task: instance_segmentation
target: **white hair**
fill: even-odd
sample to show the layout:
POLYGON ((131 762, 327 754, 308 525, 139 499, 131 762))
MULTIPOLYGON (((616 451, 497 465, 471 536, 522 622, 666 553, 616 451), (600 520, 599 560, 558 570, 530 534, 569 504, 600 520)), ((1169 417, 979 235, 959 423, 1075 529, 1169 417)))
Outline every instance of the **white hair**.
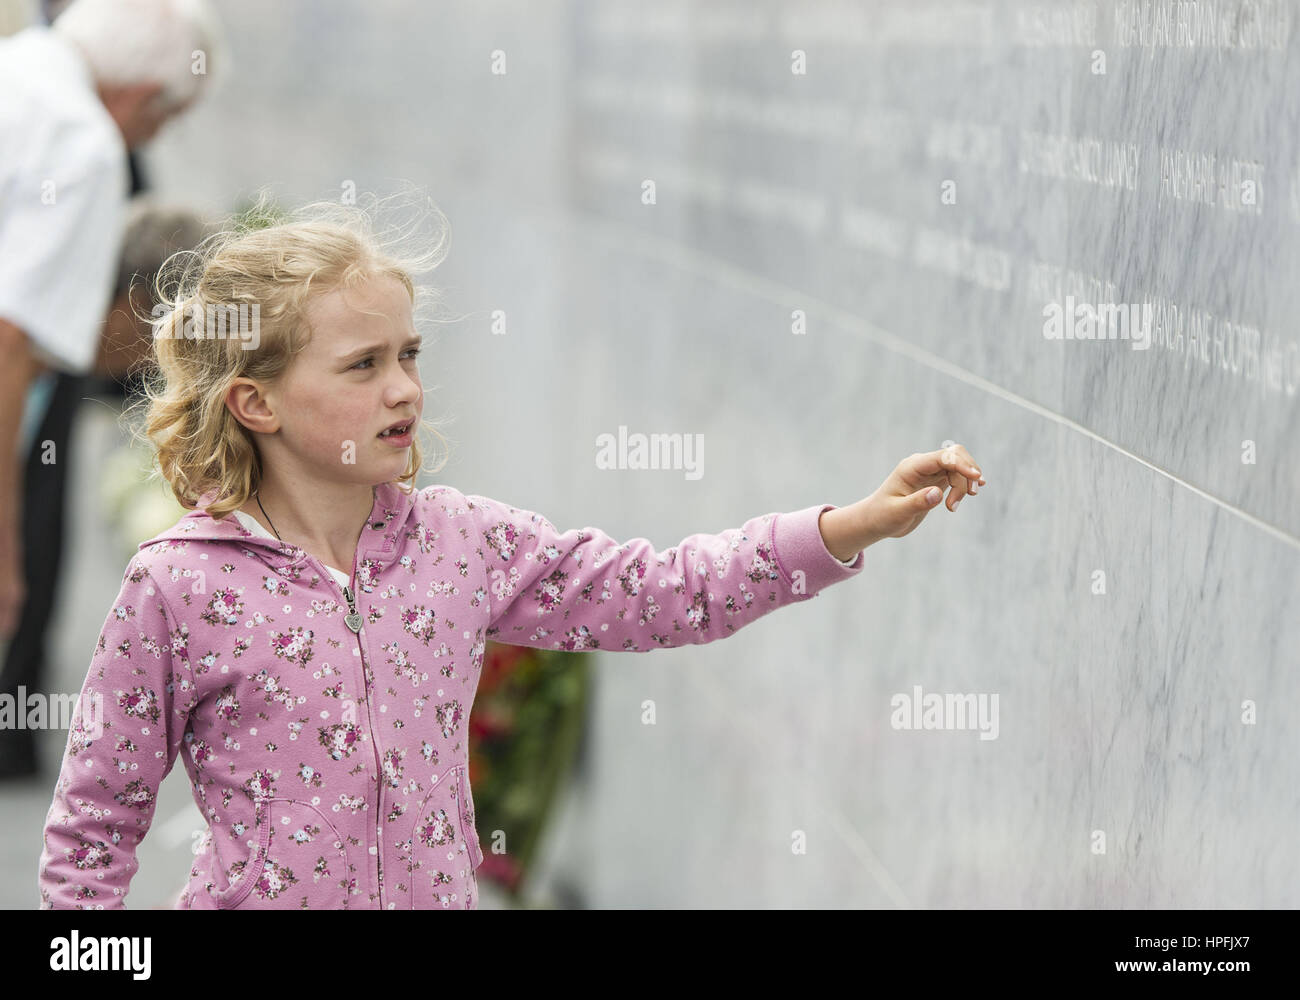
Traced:
POLYGON ((207 0, 75 0, 55 18, 52 28, 77 45, 85 57, 98 84, 115 85, 151 82, 163 83, 162 99, 168 104, 178 105, 192 100, 217 61, 225 56, 218 22, 207 0))

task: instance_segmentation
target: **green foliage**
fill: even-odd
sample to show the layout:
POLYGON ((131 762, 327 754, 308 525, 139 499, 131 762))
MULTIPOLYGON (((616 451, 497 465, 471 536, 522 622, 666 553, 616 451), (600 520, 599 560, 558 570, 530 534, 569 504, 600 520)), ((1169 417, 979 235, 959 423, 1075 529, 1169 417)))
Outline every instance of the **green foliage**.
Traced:
POLYGON ((241 233, 258 230, 289 221, 289 214, 267 196, 263 195, 255 199, 245 199, 237 203, 231 225, 234 230, 241 233))
POLYGON ((573 768, 585 722, 591 653, 532 649, 488 642, 471 719, 470 776, 476 812, 476 824, 485 853, 478 877, 495 881, 517 899, 534 861, 549 817, 573 768), (493 833, 498 830, 505 834, 506 854, 493 855, 493 833))

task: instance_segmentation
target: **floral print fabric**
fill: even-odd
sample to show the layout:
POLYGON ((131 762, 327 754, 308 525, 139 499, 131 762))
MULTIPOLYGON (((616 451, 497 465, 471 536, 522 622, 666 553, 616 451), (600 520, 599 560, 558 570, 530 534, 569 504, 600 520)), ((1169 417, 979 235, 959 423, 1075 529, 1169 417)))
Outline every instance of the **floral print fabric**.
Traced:
POLYGON ((200 507, 135 553, 101 632, 76 709, 45 829, 38 884, 42 908, 122 908, 136 864, 136 850, 151 824, 160 783, 180 759, 208 828, 196 834, 195 858, 178 906, 188 909, 472 909, 478 905, 476 870, 483 859, 468 776, 467 721, 487 641, 578 651, 635 652, 721 640, 761 616, 861 572, 863 556, 845 565, 826 551, 816 521, 831 504, 759 516, 718 534, 696 534, 661 552, 643 538, 621 543, 595 528, 561 532, 539 514, 440 485, 414 492, 390 483, 379 486, 351 568, 360 632, 347 627, 344 589, 318 560, 293 545, 258 536, 231 517, 214 520, 200 507))

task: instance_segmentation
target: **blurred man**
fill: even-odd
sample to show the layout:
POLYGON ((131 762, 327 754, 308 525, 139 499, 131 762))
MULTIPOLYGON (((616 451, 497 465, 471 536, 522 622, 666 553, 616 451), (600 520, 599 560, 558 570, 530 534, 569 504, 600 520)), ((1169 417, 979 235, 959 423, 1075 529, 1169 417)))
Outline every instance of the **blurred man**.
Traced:
MULTIPOLYGON (((51 398, 58 381, 54 372, 89 373, 102 355, 101 334, 113 294, 122 249, 129 188, 127 152, 150 141, 163 124, 192 105, 209 79, 218 42, 216 22, 205 0, 75 0, 48 26, 33 26, 0 41, 0 91, 6 98, 0 121, 0 348, 7 363, 0 367, 0 460, 7 467, 0 477, 0 645, 15 634, 26 599, 29 571, 46 553, 25 553, 21 537, 25 469, 43 446, 36 438, 54 406, 69 407, 72 400, 51 398)), ((0 730, 0 774, 35 772, 34 742, 30 730, 0 730)), ((10 652, 6 648, 2 690, 16 695, 10 652)), ((26 675, 38 669, 28 660, 17 668, 26 675)))

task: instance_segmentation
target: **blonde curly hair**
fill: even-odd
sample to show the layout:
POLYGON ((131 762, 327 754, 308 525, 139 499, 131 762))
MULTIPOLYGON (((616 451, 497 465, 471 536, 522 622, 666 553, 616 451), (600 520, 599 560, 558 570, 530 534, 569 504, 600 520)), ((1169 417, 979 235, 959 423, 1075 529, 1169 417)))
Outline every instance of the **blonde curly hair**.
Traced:
MULTIPOLYGON (((192 250, 172 254, 155 277, 152 348, 143 365, 143 398, 126 412, 132 435, 145 437, 156 458, 152 474, 165 480, 182 508, 195 509, 206 494, 216 492, 204 510, 217 519, 243 506, 259 488, 264 474, 254 435, 235 418, 225 401, 234 379, 242 377, 272 385, 311 339, 305 311, 312 298, 378 276, 395 277, 411 296, 413 311, 438 296, 413 280, 443 261, 450 236, 444 215, 431 208, 440 224, 437 239, 419 238, 425 212, 406 217, 407 223, 377 232, 376 220, 384 202, 363 198, 364 207, 317 201, 288 214, 278 211, 263 192, 254 204, 192 250), (184 336, 186 317, 205 314, 215 304, 227 310, 257 305, 258 341, 251 350, 239 336, 184 336), (406 250, 412 242, 424 249, 406 250)), ((418 430, 429 429, 445 448, 448 441, 431 421, 420 420, 405 472, 393 482, 409 485, 422 471, 438 472, 446 462, 424 471, 418 430)))

